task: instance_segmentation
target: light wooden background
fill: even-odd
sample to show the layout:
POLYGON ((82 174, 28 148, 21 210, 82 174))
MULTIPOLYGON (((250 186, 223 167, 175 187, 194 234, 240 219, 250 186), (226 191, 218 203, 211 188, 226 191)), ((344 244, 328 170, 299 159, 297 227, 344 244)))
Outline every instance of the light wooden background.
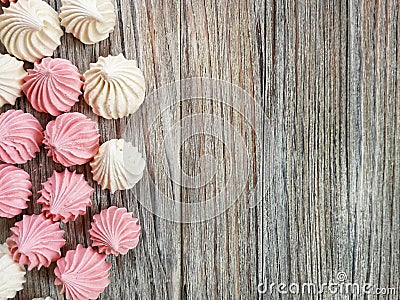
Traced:
MULTIPOLYGON (((377 287, 397 287, 400 276, 400 162, 399 120, 400 100, 400 29, 399 2, 395 0, 362 1, 314 0, 287 1, 281 0, 115 0, 119 22, 110 39, 93 46, 84 46, 67 33, 54 56, 70 59, 83 72, 101 56, 122 54, 136 60, 145 73, 149 92, 167 83, 182 79, 201 76, 222 79, 233 83, 248 91, 267 113, 268 119, 255 118, 256 126, 273 128, 273 166, 263 165, 271 153, 261 153, 259 146, 252 147, 254 138, 240 119, 220 105, 204 102, 186 102, 171 112, 173 122, 196 112, 210 112, 228 119, 241 130, 253 152, 254 175, 250 177, 247 189, 233 207, 219 217, 198 224, 179 224, 157 217, 139 203, 137 199, 150 199, 157 206, 157 200, 148 181, 144 180, 131 192, 117 192, 114 196, 93 184, 89 166, 77 167, 96 188, 93 206, 87 215, 66 226, 68 244, 63 251, 74 248, 78 242, 87 245, 87 233, 92 215, 111 205, 125 206, 140 218, 143 234, 139 246, 126 256, 110 259, 113 265, 111 283, 100 299, 255 299, 263 297, 256 291, 259 283, 323 283, 335 278, 338 272, 346 272, 349 281, 361 284, 368 282, 377 287), (250 208, 248 192, 258 182, 264 183, 257 192, 257 198, 265 191, 265 197, 257 207, 250 208)), ((146 121, 151 113, 159 107, 156 101, 136 112, 133 127, 137 132, 134 141, 146 155, 151 176, 165 193, 185 203, 202 201, 213 195, 226 176, 218 173, 207 186, 199 190, 179 188, 168 179, 169 149, 163 149, 158 142, 163 133, 163 124, 150 129, 146 121)), ((200 136, 181 143, 182 172, 194 175, 197 169, 199 157, 206 153, 214 155, 217 161, 225 161, 225 152, 220 142, 200 136)), ((29 272, 25 288, 15 299, 28 300, 36 296, 51 296, 62 300, 53 284, 53 268, 29 272)), ((32 174, 35 196, 26 213, 40 213, 40 208, 35 203, 40 185, 55 169, 63 170, 47 159, 44 150, 38 158, 23 167, 32 174)), ((83 112, 99 122, 103 142, 111 138, 120 137, 128 120, 107 121, 93 115, 89 107, 82 101, 72 109, 83 112)), ((268 299, 368 299, 365 295, 353 296, 339 295, 299 296, 279 295, 275 293, 268 299)), ((33 113, 44 125, 51 119, 48 115, 35 112, 23 98, 15 107, 33 113)), ((0 242, 9 236, 9 229, 16 220, 0 220, 0 242)), ((370 296, 369 299, 397 299, 398 296, 370 296)), ((59 10, 60 1, 49 0, 50 5, 59 10)), ((270 145, 270 137, 262 136, 264 145, 270 145)))

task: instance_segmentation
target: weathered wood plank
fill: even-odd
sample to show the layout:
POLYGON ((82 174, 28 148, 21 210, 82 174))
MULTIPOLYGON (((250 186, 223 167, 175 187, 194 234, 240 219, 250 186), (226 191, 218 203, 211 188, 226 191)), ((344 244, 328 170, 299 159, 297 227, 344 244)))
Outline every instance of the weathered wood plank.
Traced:
MULTIPOLYGON (((256 210, 249 208, 249 192, 248 186, 236 202, 232 194, 216 200, 222 202, 235 202, 226 212, 212 220, 196 224, 183 225, 183 239, 184 289, 187 298, 203 299, 208 298, 230 299, 235 298, 253 299, 257 297, 258 272, 257 253, 258 226, 256 210)), ((262 13, 255 10, 263 4, 258 2, 240 1, 233 3, 226 1, 207 1, 203 3, 196 1, 184 1, 182 9, 183 18, 182 29, 182 78, 209 77, 230 82, 249 92, 257 101, 261 101, 261 71, 262 54, 258 54, 256 24, 258 18, 264 18, 262 13)), ((230 143, 229 139, 219 141, 207 135, 199 135, 184 143, 183 171, 194 176, 200 173, 205 174, 200 163, 202 155, 212 155, 215 160, 216 175, 208 184, 199 189, 187 189, 183 191, 183 203, 203 202, 221 192, 223 186, 229 184, 228 180, 232 169, 241 169, 248 168, 240 152, 229 153, 230 143)), ((227 121, 233 128, 228 130, 226 134, 233 136, 233 129, 240 133, 250 148, 253 143, 253 137, 243 116, 237 114, 238 107, 230 100, 231 106, 219 104, 218 99, 209 102, 201 99, 182 104, 183 115, 203 114, 202 124, 192 123, 189 132, 195 132, 201 127, 215 126, 219 117, 227 121), (212 121, 209 125, 207 115, 211 115, 212 121)), ((262 155, 255 155, 257 161, 248 163, 255 165, 261 161, 262 155)), ((241 188, 240 182, 234 182, 230 189, 241 188)), ((253 176, 250 176, 248 185, 253 185, 253 176)), ((211 87, 206 85, 201 88, 206 90, 211 87)), ((226 99, 233 95, 226 94, 226 99)))
MULTIPOLYGON (((398 226, 398 204, 395 186, 396 168, 394 163, 398 140, 395 133, 398 125, 397 97, 398 55, 394 53, 398 46, 398 2, 386 3, 367 1, 335 2, 309 1, 278 1, 271 3, 275 31, 271 38, 273 49, 270 54, 274 69, 267 76, 273 84, 274 111, 278 126, 277 165, 273 187, 275 192, 265 203, 265 218, 267 222, 264 244, 269 245, 269 251, 264 252, 266 283, 304 283, 311 282, 320 285, 336 278, 337 272, 345 272, 349 281, 362 285, 368 281, 375 287, 397 287, 397 279, 392 275, 398 272, 398 263, 388 265, 389 261, 398 261, 398 237, 392 226, 398 226)), ((324 298, 351 299, 351 295, 331 295, 326 292, 324 298)), ((290 298, 302 298, 298 296, 279 295, 275 292, 274 297, 290 298)), ((307 298, 320 298, 308 294, 307 298)))

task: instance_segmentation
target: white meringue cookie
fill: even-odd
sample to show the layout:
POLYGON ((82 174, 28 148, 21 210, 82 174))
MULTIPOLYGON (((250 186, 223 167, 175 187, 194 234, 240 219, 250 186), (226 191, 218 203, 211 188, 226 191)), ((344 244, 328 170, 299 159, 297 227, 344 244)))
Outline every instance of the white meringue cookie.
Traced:
POLYGON ((3 243, 5 244, 0 244, 0 256, 4 255, 5 254, 10 254, 8 245, 6 244, 8 243, 3 243))
POLYGON ((137 62, 133 60, 128 60, 121 54, 117 56, 100 57, 97 63, 90 64, 90 69, 83 75, 85 79, 84 90, 84 96, 85 100, 93 109, 94 113, 108 119, 115 119, 125 117, 137 111, 144 100, 145 94, 145 80, 142 72, 137 66, 137 62))
POLYGON ((27 74, 23 67, 24 63, 9 55, 8 54, 4 55, 0 54, 0 109, 3 105, 8 104, 15 105, 16 99, 22 96, 22 86, 24 82, 24 79, 27 74))
POLYGON ((23 285, 26 281, 25 278, 26 270, 13 260, 13 259, 8 249, 7 243, 0 246, 0 300, 6 300, 10 298, 14 298, 17 292, 23 289, 23 285))
POLYGON ((114 6, 111 1, 107 0, 61 0, 62 4, 60 17, 62 20, 60 24, 66 28, 66 32, 71 33, 82 42, 86 44, 93 44, 99 42, 108 38, 110 33, 113 31, 116 23, 116 14, 114 10, 114 6))
POLYGON ((60 39, 63 34, 57 12, 48 4, 41 0, 19 0, 18 2, 10 4, 9 8, 3 8, 4 12, 0 17, 0 38, 9 53, 20 59, 32 62, 37 61, 47 56, 52 56, 55 49, 61 44, 60 39))
POLYGON ((91 163, 93 178, 96 181, 101 185, 103 189, 110 189, 112 193, 118 190, 124 190, 133 188, 139 180, 143 177, 143 173, 146 164, 144 159, 142 158, 142 154, 138 152, 138 148, 135 147, 130 143, 122 139, 118 140, 114 139, 105 143, 101 146, 98 154, 96 155, 91 163))
POLYGON ((35 298, 31 300, 54 300, 52 298, 48 297, 44 298, 35 298))

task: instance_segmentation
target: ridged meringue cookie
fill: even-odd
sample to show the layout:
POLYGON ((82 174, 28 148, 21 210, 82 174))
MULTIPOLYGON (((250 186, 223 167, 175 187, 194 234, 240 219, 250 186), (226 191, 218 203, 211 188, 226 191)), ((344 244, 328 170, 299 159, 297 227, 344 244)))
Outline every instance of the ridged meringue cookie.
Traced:
POLYGON ((44 298, 35 298, 31 300, 54 300, 52 298, 48 297, 44 298))
POLYGON ((1 0, 1 2, 5 4, 9 4, 11 2, 15 2, 18 0, 1 0))
POLYGON ((32 185, 30 179, 30 175, 23 170, 14 166, 6 164, 1 164, 0 169, 0 217, 12 218, 20 214, 22 210, 27 208, 27 203, 32 195, 31 189, 32 185))
POLYGON ((141 226, 137 224, 138 220, 139 219, 133 218, 132 213, 127 212, 127 208, 120 208, 113 206, 100 212, 100 214, 92 216, 94 221, 91 224, 92 229, 89 230, 90 238, 93 242, 92 246, 98 247, 100 253, 119 255, 120 254, 125 255, 131 249, 133 249, 137 246, 141 232, 141 226))
POLYGON ((29 75, 25 77, 25 83, 22 88, 24 93, 36 111, 48 113, 54 116, 59 116, 61 113, 70 111, 72 106, 79 101, 79 96, 82 95, 83 79, 77 67, 73 65, 70 61, 63 59, 46 57, 40 63, 36 62, 34 65, 34 69, 28 70, 29 75))
POLYGON ((2 244, 0 247, 0 300, 6 300, 15 297, 18 291, 20 291, 23 289, 23 285, 26 281, 25 276, 26 272, 24 268, 14 261, 8 248, 7 244, 2 244))
POLYGON ((143 176, 143 172, 145 168, 145 161, 136 147, 122 139, 119 140, 113 139, 101 145, 99 152, 94 158, 91 164, 93 176, 93 179, 101 185, 103 189, 110 189, 112 193, 118 190, 124 190, 133 188, 136 184, 143 176))
POLYGON ((37 119, 32 115, 19 110, 9 110, 0 115, 0 160, 7 163, 14 164, 23 164, 35 157, 37 152, 40 152, 40 147, 43 141, 43 129, 37 119))
POLYGON ((48 156, 52 156, 54 161, 61 164, 66 167, 77 165, 82 165, 90 161, 96 154, 99 148, 99 131, 97 127, 97 123, 80 113, 66 113, 56 118, 56 120, 49 122, 46 128, 44 142, 48 151, 48 156))
POLYGON ((54 51, 61 43, 60 39, 63 34, 57 12, 48 4, 41 0, 20 0, 15 3, 11 3, 10 7, 3 9, 4 14, 0 15, 0 39, 6 48, 7 52, 20 59, 32 62, 39 60, 47 56, 52 56, 54 51))
POLYGON ((133 60, 128 60, 121 54, 117 56, 100 57, 97 63, 90 64, 90 70, 84 73, 85 84, 84 85, 84 96, 85 100, 93 109, 94 113, 108 119, 116 119, 125 117, 137 111, 143 102, 145 95, 145 80, 142 72, 137 66, 137 62, 133 60))
POLYGON ((54 223, 51 219, 46 219, 44 215, 24 215, 22 221, 15 223, 15 226, 11 228, 13 235, 6 240, 14 260, 18 262, 21 265, 28 265, 28 270, 31 270, 37 266, 39 270, 42 266, 47 267, 53 262, 61 257, 60 249, 64 246, 66 241, 62 237, 65 232, 59 228, 59 223, 54 223))
POLYGON ((109 0, 61 0, 62 5, 60 17, 62 20, 61 25, 65 27, 67 33, 71 33, 83 43, 88 44, 93 44, 99 42, 108 38, 110 33, 113 31, 116 23, 116 15, 113 3, 109 0))
POLYGON ((99 254, 91 247, 85 249, 82 245, 78 245, 76 250, 68 250, 64 258, 62 258, 57 261, 57 266, 54 271, 56 276, 55 285, 62 285, 61 293, 66 293, 67 299, 81 300, 92 299, 97 299, 99 296, 110 283, 109 277, 111 266, 111 264, 105 261, 106 255, 99 254))
POLYGON ((24 63, 11 56, 7 54, 4 55, 0 54, 0 108, 6 104, 15 105, 16 99, 22 96, 22 86, 24 82, 24 79, 27 73, 23 68, 24 63))
POLYGON ((66 170, 60 173, 54 171, 53 176, 46 182, 42 184, 44 189, 38 192, 41 196, 36 203, 43 205, 42 211, 46 217, 51 219, 54 221, 62 220, 65 224, 70 220, 75 221, 78 216, 86 214, 86 208, 91 206, 91 200, 90 198, 94 191, 89 185, 82 174, 79 174, 66 170))

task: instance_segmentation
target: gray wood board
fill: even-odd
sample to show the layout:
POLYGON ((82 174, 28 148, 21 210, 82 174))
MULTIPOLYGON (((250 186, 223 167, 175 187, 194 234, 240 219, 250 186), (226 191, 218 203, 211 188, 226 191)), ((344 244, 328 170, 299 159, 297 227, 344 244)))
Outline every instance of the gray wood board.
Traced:
MULTIPOLYGON (((112 205, 123 206, 139 217, 143 232, 139 246, 127 255, 109 259, 113 266, 110 284, 100 299, 339 299, 397 299, 398 296, 326 294, 321 295, 259 294, 258 285, 276 283, 314 283, 319 285, 337 278, 338 272, 344 272, 349 283, 370 283, 375 287, 397 287, 400 273, 399 254, 400 189, 399 94, 400 26, 398 1, 240 0, 236 1, 114 0, 119 22, 109 39, 92 46, 84 46, 70 34, 65 34, 54 56, 71 60, 83 72, 101 56, 124 54, 127 58, 137 60, 146 77, 148 95, 174 81, 177 100, 192 93, 179 80, 201 77, 220 79, 240 87, 252 97, 250 107, 263 107, 265 116, 254 114, 250 124, 235 108, 211 99, 188 99, 178 102, 154 96, 130 119, 106 120, 93 114, 89 106, 83 100, 72 108, 89 116, 99 124, 102 142, 123 136, 128 127, 131 139, 146 156, 148 174, 133 190, 111 194, 93 183, 89 165, 69 169, 83 173, 94 188, 93 205, 86 215, 65 225, 67 244, 62 254, 79 244, 90 245, 87 232, 93 215, 112 205), (208 217, 186 206, 215 197, 225 186, 232 192, 214 205, 223 207, 232 201, 233 205, 217 217, 199 223, 184 223, 168 221, 160 215, 179 211, 183 220, 193 216, 208 217), (186 140, 184 134, 214 127, 218 119, 224 119, 233 129, 224 131, 226 142, 202 133, 186 140), (213 156, 215 172, 201 188, 190 188, 183 182, 187 175, 201 183, 208 170, 201 158, 213 156), (172 125, 196 114, 202 115, 201 122, 192 121, 169 141, 168 132, 172 125), (234 129, 245 142, 250 159, 246 162, 243 155, 229 151, 235 142, 234 129), (231 174, 245 169, 249 171, 247 184, 228 185, 231 174), (166 112, 162 110, 164 101, 172 101, 166 112), (240 198, 233 199, 234 189, 240 189, 240 198), (163 201, 165 197, 179 204, 163 201)), ((30 272, 24 289, 15 299, 26 300, 41 296, 63 299, 54 286, 53 267, 30 272)), ((34 196, 25 213, 41 213, 36 202, 41 185, 55 170, 62 171, 62 167, 54 164, 43 149, 39 156, 22 167, 32 175, 34 196)), ((45 125, 52 117, 35 111, 24 97, 17 102, 16 108, 32 113, 45 125)), ((0 243, 10 235, 9 229, 20 217, 10 220, 0 219, 0 243)), ((61 1, 49 0, 49 4, 59 11, 61 1)), ((12 107, 4 106, 2 112, 12 107)))

